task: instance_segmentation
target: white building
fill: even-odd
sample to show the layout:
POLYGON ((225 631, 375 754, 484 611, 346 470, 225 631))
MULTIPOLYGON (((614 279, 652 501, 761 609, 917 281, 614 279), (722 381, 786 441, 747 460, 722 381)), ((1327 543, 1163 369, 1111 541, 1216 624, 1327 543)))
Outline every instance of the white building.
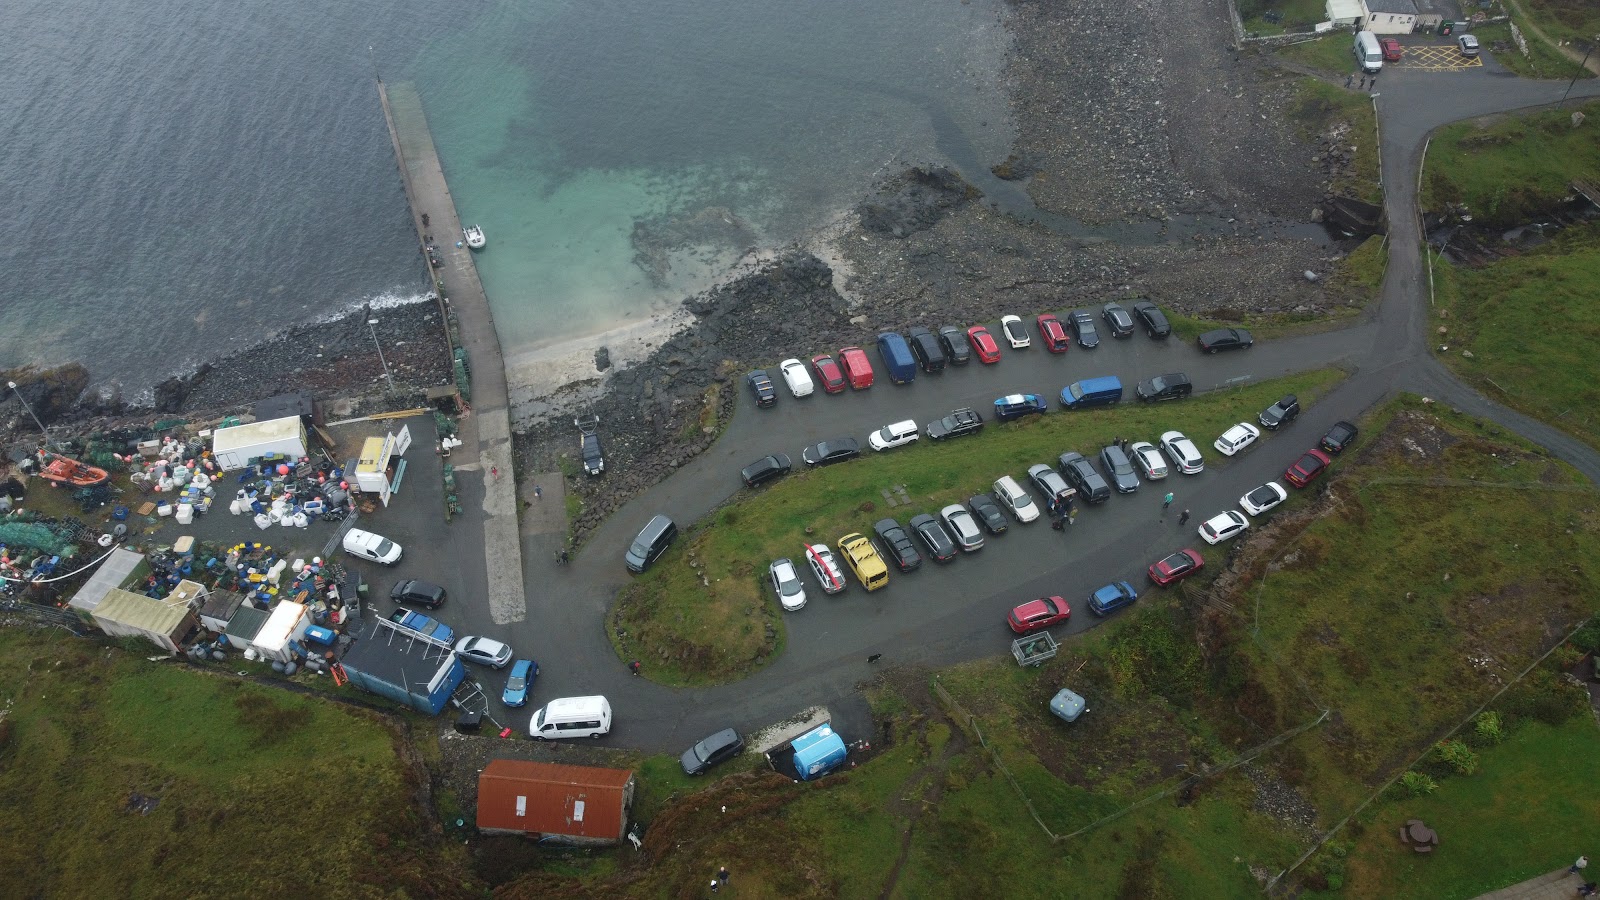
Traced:
POLYGON ((1378 34, 1410 34, 1414 29, 1418 15, 1418 10, 1414 0, 1363 0, 1367 15, 1362 23, 1362 29, 1378 34))

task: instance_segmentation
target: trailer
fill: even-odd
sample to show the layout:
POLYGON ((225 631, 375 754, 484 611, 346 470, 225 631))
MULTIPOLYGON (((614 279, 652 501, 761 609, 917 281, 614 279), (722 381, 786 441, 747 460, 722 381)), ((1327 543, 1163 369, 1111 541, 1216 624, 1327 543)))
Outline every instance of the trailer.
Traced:
POLYGON ((1047 630, 1037 634, 1020 638, 1012 642, 1012 653, 1020 666, 1041 666, 1043 662, 1057 655, 1059 645, 1047 630))

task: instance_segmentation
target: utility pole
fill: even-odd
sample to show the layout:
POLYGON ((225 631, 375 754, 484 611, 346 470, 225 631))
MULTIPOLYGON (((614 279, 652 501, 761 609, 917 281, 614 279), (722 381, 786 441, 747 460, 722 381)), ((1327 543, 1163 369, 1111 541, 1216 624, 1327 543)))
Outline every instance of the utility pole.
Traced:
POLYGON ((375 347, 378 352, 390 394, 394 393, 395 387, 391 371, 388 366, 382 350, 381 345, 376 336, 375 326, 380 320, 373 318, 368 318, 367 322, 375 347))
POLYGON ((50 446, 50 440, 48 429, 44 426, 21 393, 17 383, 13 381, 7 381, 7 387, 13 391, 43 435, 46 448, 50 446))
POLYGON ((1592 53, 1596 42, 1600 42, 1600 36, 1595 36, 1573 76, 1562 98, 1561 103, 1564 104, 1578 79, 1586 69, 1587 61, 1592 53))

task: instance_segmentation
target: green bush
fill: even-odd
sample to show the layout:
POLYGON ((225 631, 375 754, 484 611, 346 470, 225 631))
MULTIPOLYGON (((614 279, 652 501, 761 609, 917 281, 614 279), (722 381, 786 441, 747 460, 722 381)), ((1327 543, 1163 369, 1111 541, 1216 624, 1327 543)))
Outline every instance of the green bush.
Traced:
POLYGON ((1477 753, 1461 741, 1452 739, 1439 742, 1436 747, 1442 759, 1449 764, 1456 773, 1462 775, 1473 775, 1480 769, 1480 761, 1477 753))
POLYGON ((1574 634, 1570 642, 1574 646, 1585 652, 1592 653, 1600 652, 1600 617, 1593 618, 1581 629, 1574 634))
POLYGON ((1436 782, 1426 774, 1412 770, 1403 774, 1400 779, 1400 785, 1413 796, 1425 796, 1433 793, 1437 788, 1436 782))
POLYGON ((1589 698, 1585 689, 1568 681, 1558 672, 1549 668, 1539 668, 1507 692, 1501 704, 1502 711, 1510 724, 1515 724, 1518 719, 1531 718, 1553 727, 1562 725, 1575 715, 1587 710, 1589 698))
POLYGON ((1476 717, 1474 726, 1476 735, 1485 743, 1490 745, 1497 744, 1504 740, 1505 735, 1504 728, 1498 713, 1491 711, 1486 711, 1476 717))

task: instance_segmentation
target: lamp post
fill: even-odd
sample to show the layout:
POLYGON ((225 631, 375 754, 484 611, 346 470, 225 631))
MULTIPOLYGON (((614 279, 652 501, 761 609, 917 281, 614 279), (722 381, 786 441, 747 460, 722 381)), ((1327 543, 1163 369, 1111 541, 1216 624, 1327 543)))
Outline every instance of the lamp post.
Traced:
POLYGON ((1597 35, 1586 52, 1567 88, 1563 95, 1561 103, 1564 104, 1579 77, 1586 69, 1587 61, 1592 53, 1596 42, 1600 42, 1600 35, 1597 35))
POLYGON ((388 384, 389 392, 393 393, 395 389, 392 374, 388 366, 382 350, 381 345, 376 336, 375 326, 380 320, 373 318, 368 318, 367 323, 376 349, 377 349, 386 379, 388 384))
POLYGON ((44 426, 21 393, 17 384, 13 381, 7 381, 7 387, 12 390, 39 428, 45 439, 45 446, 48 448, 50 440, 47 428, 44 426))

